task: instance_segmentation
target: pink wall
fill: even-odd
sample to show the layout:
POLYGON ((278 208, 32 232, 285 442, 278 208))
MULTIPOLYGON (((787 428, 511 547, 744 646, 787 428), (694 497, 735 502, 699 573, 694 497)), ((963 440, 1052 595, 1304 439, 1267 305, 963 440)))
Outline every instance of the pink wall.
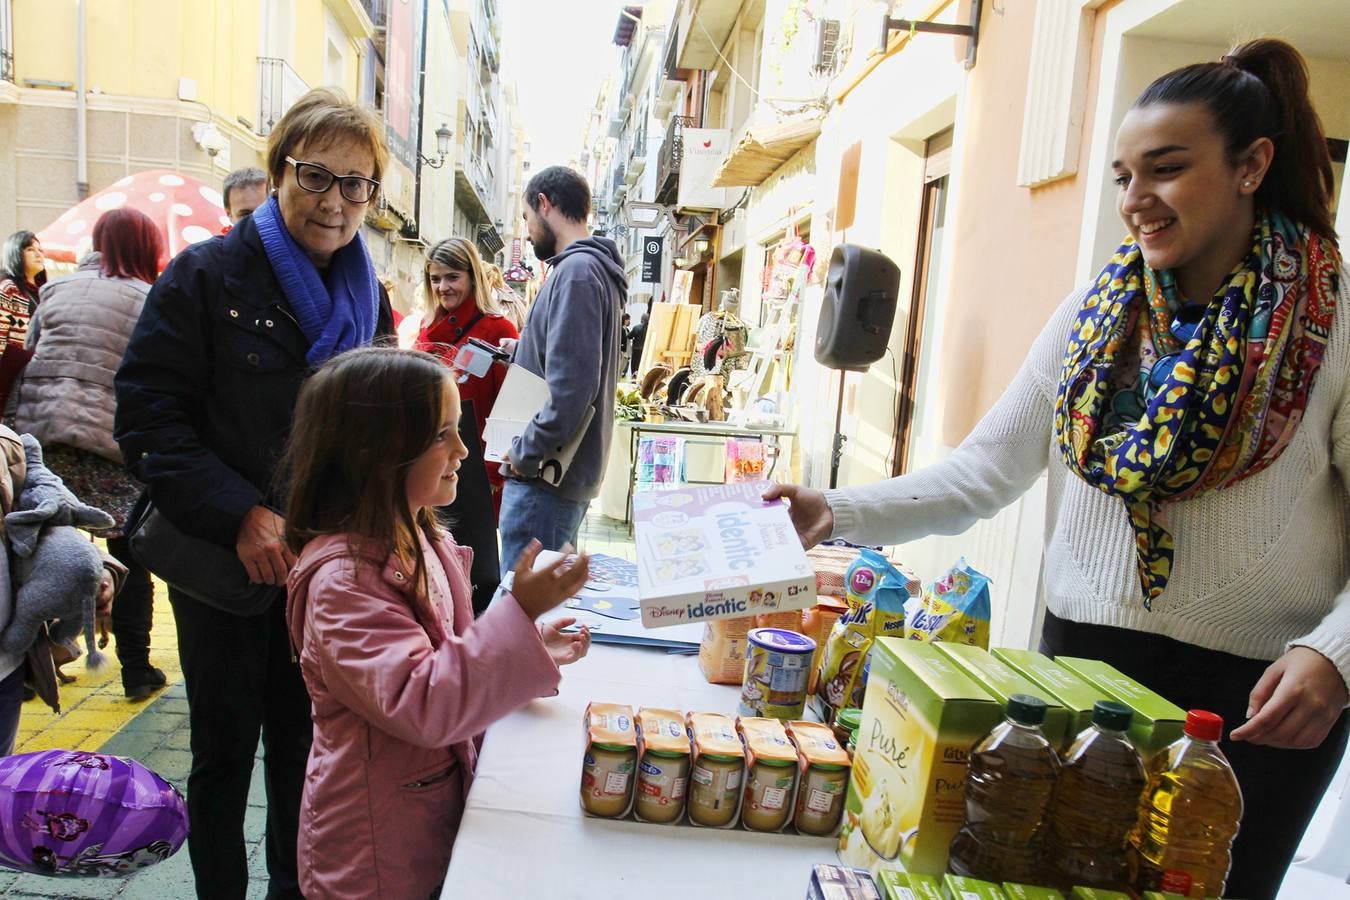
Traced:
MULTIPOLYGON (((953 267, 945 332, 937 373, 944 397, 943 444, 959 444, 1007 386, 1054 307, 1073 289, 1073 273, 1079 240, 1085 185, 1077 174, 1029 191, 1016 183, 1035 10, 1034 3, 1002 2, 999 15, 986 2, 982 15, 977 64, 970 74, 965 109, 964 148, 952 177, 957 188, 952 237, 953 267)), ((1096 95, 1105 11, 1115 4, 1114 0, 1097 9, 1086 97, 1096 95)), ((1079 155, 1079 171, 1086 171, 1093 115, 1089 102, 1079 155)))

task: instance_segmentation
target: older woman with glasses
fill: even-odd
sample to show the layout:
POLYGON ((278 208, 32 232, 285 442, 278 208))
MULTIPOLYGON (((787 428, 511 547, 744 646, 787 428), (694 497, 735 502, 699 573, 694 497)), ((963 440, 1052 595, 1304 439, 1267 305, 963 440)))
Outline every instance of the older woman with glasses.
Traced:
POLYGON ((184 535, 229 548, 252 583, 278 586, 270 603, 258 611, 211 600, 202 586, 169 586, 189 704, 192 766, 188 781, 189 847, 199 897, 244 898, 249 883, 243 827, 253 763, 261 734, 268 799, 267 854, 271 897, 299 897, 296 856, 299 809, 311 737, 309 698, 291 652, 284 619, 284 584, 295 558, 284 541, 283 493, 276 467, 286 443, 298 392, 311 371, 335 354, 394 334, 390 306, 359 232, 388 159, 383 126, 375 114, 329 89, 306 93, 281 119, 268 139, 267 168, 275 193, 226 235, 192 246, 176 257, 151 289, 116 379, 115 436, 131 472, 148 487, 148 502, 184 535))

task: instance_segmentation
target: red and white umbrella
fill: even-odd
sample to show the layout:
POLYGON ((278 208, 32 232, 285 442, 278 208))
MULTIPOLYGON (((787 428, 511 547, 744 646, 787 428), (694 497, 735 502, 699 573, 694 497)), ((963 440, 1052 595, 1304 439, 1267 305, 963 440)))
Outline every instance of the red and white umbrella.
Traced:
POLYGON ((167 170, 151 170, 127 176, 71 208, 37 234, 45 256, 52 259, 74 263, 91 249, 93 228, 101 215, 109 210, 129 206, 144 212, 156 223, 165 239, 167 251, 159 260, 159 270, 163 269, 171 258, 186 246, 205 240, 221 232, 222 227, 230 224, 223 207, 223 199, 219 191, 188 176, 167 170))

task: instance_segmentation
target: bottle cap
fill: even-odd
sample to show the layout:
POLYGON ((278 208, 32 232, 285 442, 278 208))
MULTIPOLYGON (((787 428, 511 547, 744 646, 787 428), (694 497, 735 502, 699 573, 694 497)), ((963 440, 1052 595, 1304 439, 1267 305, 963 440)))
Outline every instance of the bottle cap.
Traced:
POLYGON ((1224 723, 1222 717, 1209 711, 1195 709, 1188 711, 1184 731, 1187 736, 1201 740, 1210 741, 1218 741, 1222 736, 1224 723))
POLYGON ((1120 702, 1107 700, 1099 700, 1094 703, 1092 720, 1093 724, 1105 729, 1117 731, 1124 731, 1128 729, 1133 719, 1133 712, 1131 708, 1120 702))
POLYGON ((1045 718, 1047 705, 1041 698, 1024 694, 1014 694, 1009 697, 1006 707, 1006 714, 1013 721, 1026 726, 1038 726, 1042 724, 1045 718))
POLYGON ((838 711, 836 719, 845 732, 851 732, 860 726, 862 713, 860 708, 854 707, 846 707, 838 711))

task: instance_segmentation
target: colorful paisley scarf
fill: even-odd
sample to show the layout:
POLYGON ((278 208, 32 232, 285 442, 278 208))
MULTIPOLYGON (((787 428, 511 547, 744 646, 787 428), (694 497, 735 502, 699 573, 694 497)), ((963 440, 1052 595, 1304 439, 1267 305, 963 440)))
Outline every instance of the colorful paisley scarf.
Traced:
POLYGON ((1171 575, 1174 547, 1164 504, 1219 490, 1264 469, 1277 458, 1297 430, 1326 347, 1335 309, 1340 254, 1334 243, 1276 214, 1258 215, 1251 249, 1195 321, 1183 323, 1172 272, 1150 270, 1133 239, 1127 239, 1099 275, 1076 315, 1060 377, 1055 412, 1055 438, 1067 466, 1087 483, 1124 501, 1135 536, 1137 564, 1146 610, 1164 591, 1171 575))

